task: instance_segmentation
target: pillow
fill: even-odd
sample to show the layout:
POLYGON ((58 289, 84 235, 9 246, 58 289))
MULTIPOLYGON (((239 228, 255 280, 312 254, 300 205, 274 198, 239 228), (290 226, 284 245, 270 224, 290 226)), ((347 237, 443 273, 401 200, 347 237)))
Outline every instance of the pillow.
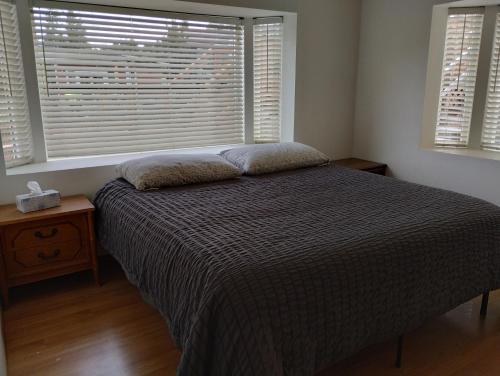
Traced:
POLYGON ((220 155, 233 164, 240 168, 246 175, 256 175, 294 169, 321 165, 329 163, 329 159, 326 155, 311 147, 300 143, 289 142, 287 143, 251 145, 223 151, 220 155))
POLYGON ((139 190, 145 190, 163 187, 177 186, 196 183, 204 183, 217 181, 231 179, 241 176, 240 170, 217 155, 209 154, 163 154, 126 161, 117 166, 117 171, 120 176, 132 184, 139 190))

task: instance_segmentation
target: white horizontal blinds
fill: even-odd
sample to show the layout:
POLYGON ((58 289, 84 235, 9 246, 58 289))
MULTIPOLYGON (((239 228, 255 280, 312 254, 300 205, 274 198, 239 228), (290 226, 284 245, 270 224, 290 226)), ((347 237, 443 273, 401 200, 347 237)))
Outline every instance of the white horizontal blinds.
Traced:
POLYGON ((496 150, 500 151, 500 13, 499 13, 496 20, 495 35, 488 85, 488 93, 484 116, 482 139, 482 149, 496 150))
POLYGON ((448 16, 447 28, 438 115, 435 138, 435 144, 439 146, 445 146, 464 147, 468 145, 474 97, 484 15, 482 9, 468 9, 460 10, 454 9, 448 16))
POLYGON ((0 0, 0 129, 6 166, 7 168, 31 162, 32 156, 32 144, 30 122, 25 89, 25 85, 15 5, 8 1, 0 0))
POLYGON ((254 58, 254 139, 256 143, 276 142, 280 142, 281 108, 281 83, 282 61, 283 27, 281 18, 273 18, 271 19, 256 19, 254 27, 254 48, 253 52, 254 58))
POLYGON ((45 2, 43 7, 33 7, 32 14, 36 59, 47 153, 49 158, 71 157, 244 143, 243 51, 243 30, 240 20, 194 16, 192 21, 187 15, 181 19, 172 14, 159 12, 138 15, 121 13, 114 8, 100 7, 90 8, 72 4, 66 8, 48 8, 49 3, 45 2))

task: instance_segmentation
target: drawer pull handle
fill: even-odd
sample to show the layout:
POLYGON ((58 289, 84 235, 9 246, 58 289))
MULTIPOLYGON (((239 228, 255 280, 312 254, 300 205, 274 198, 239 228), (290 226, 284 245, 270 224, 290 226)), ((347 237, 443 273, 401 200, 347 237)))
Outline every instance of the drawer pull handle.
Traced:
POLYGON ((45 261, 51 260, 56 258, 60 255, 60 251, 61 250, 57 249, 53 251, 52 255, 47 255, 43 252, 39 252, 37 256, 41 259, 45 261))
POLYGON ((53 228, 50 234, 45 235, 40 231, 36 231, 34 234, 34 236, 40 239, 45 239, 53 237, 58 233, 58 229, 57 228, 53 228))

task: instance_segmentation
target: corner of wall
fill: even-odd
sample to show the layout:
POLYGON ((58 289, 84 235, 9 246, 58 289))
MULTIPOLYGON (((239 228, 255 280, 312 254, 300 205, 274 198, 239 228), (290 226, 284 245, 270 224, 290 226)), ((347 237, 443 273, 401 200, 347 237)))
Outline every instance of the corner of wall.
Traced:
POLYGON ((358 100, 359 80, 360 64, 361 48, 361 40, 363 24, 362 23, 362 18, 364 6, 363 7, 364 1, 360 0, 356 3, 358 3, 358 14, 357 23, 358 27, 357 42, 357 47, 355 57, 355 62, 356 71, 355 69, 354 90, 354 104, 353 106, 351 134, 352 139, 351 146, 351 157, 356 156, 355 130, 357 121, 357 110, 358 100))
POLYGON ((348 157, 352 155, 355 93, 359 47, 361 0, 316 0, 313 8, 307 0, 299 0, 298 19, 297 65, 296 92, 296 119, 295 140, 310 144, 336 159, 348 157))

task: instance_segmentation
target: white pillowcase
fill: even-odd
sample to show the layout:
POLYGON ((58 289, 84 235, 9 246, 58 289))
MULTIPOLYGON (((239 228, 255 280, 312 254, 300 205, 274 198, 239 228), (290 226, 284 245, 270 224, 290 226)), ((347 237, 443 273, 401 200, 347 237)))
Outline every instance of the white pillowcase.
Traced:
POLYGON ((288 142, 290 143, 266 144, 262 144, 245 146, 223 151, 220 155, 233 164, 242 170, 244 174, 251 175, 257 175, 295 169, 322 165, 330 162, 329 157, 317 150, 309 146, 300 143, 288 142))
POLYGON ((165 154, 130 160, 122 163, 116 168, 119 175, 135 186, 139 190, 145 190, 163 187, 167 187, 198 183, 205 183, 236 178, 241 176, 241 171, 236 167, 228 162, 220 156, 211 154, 165 154))

